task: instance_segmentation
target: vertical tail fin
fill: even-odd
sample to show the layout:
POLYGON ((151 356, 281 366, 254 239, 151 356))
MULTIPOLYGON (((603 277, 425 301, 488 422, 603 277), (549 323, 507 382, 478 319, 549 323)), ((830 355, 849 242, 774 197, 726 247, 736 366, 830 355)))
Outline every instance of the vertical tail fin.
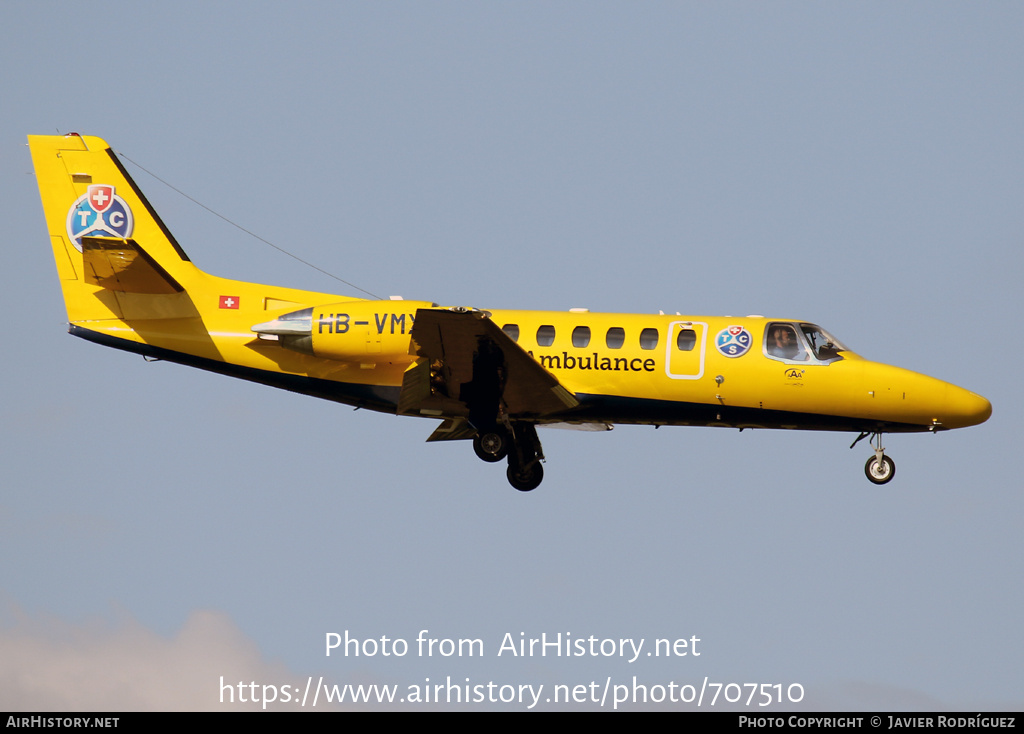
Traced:
MULTIPOLYGON (((99 138, 72 134, 64 136, 28 136, 28 140, 69 320, 75 322, 131 318, 140 303, 137 294, 170 298, 180 294, 174 316, 194 312, 182 291, 198 272, 107 144, 99 138)), ((164 313, 174 302, 161 303, 164 313)))
POLYGON ((309 366, 294 361, 306 358, 291 353, 282 358, 279 345, 259 339, 251 327, 291 312, 321 304, 360 299, 220 278, 200 271, 190 261, 106 143, 97 137, 71 136, 28 136, 48 230, 72 334, 108 346, 221 371, 226 361, 239 370, 256 369, 264 380, 263 372, 304 372, 309 366))

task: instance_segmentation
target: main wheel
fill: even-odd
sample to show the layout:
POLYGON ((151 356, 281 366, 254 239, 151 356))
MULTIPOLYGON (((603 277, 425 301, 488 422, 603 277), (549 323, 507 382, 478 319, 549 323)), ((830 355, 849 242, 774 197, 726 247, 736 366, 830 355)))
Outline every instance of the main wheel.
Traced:
POLYGON ((865 466, 865 473, 868 479, 875 484, 884 484, 890 481, 895 475, 895 465, 893 460, 888 456, 883 454, 880 462, 876 456, 870 457, 865 466))
POLYGON ((541 484, 543 477, 543 468, 539 461, 532 464, 530 468, 524 471, 518 471, 511 464, 507 470, 507 477, 510 484, 516 489, 523 492, 531 491, 541 484))
POLYGON ((476 454, 479 458, 486 462, 498 462, 504 459, 508 452, 509 443, 507 434, 502 431, 495 430, 476 435, 473 439, 473 447, 476 454))

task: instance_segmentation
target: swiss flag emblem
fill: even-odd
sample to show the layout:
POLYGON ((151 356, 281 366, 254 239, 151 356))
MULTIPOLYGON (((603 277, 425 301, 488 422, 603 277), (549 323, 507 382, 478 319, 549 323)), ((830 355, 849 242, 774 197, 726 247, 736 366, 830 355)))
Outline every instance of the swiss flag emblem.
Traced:
POLYGON ((87 189, 87 195, 89 203, 96 212, 101 213, 105 212, 111 205, 113 201, 114 186, 109 185, 90 185, 87 189))
POLYGON ((729 326, 728 329, 728 333, 733 336, 735 336, 742 332, 742 326, 729 326))
POLYGON ((223 295, 219 297, 219 308, 224 309, 239 309, 239 297, 235 296, 225 296, 223 295))

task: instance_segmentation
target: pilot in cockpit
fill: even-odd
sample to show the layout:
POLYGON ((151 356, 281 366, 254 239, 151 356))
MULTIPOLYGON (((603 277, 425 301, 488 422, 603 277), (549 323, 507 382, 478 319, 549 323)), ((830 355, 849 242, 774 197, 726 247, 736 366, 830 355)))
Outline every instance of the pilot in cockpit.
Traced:
POLYGON ((789 360, 802 359, 806 357, 799 345, 795 331, 791 325, 774 324, 771 328, 768 340, 768 352, 771 356, 789 360))

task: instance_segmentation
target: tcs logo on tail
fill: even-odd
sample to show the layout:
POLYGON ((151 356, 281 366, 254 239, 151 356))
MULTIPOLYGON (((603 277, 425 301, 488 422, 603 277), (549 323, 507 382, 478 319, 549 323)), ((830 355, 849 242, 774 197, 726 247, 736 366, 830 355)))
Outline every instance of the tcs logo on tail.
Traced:
POLYGON ((116 195, 114 186, 105 184, 88 185, 87 191, 72 204, 67 216, 67 233, 78 251, 82 251, 81 238, 85 236, 128 238, 133 231, 133 216, 130 208, 122 198, 116 195))

